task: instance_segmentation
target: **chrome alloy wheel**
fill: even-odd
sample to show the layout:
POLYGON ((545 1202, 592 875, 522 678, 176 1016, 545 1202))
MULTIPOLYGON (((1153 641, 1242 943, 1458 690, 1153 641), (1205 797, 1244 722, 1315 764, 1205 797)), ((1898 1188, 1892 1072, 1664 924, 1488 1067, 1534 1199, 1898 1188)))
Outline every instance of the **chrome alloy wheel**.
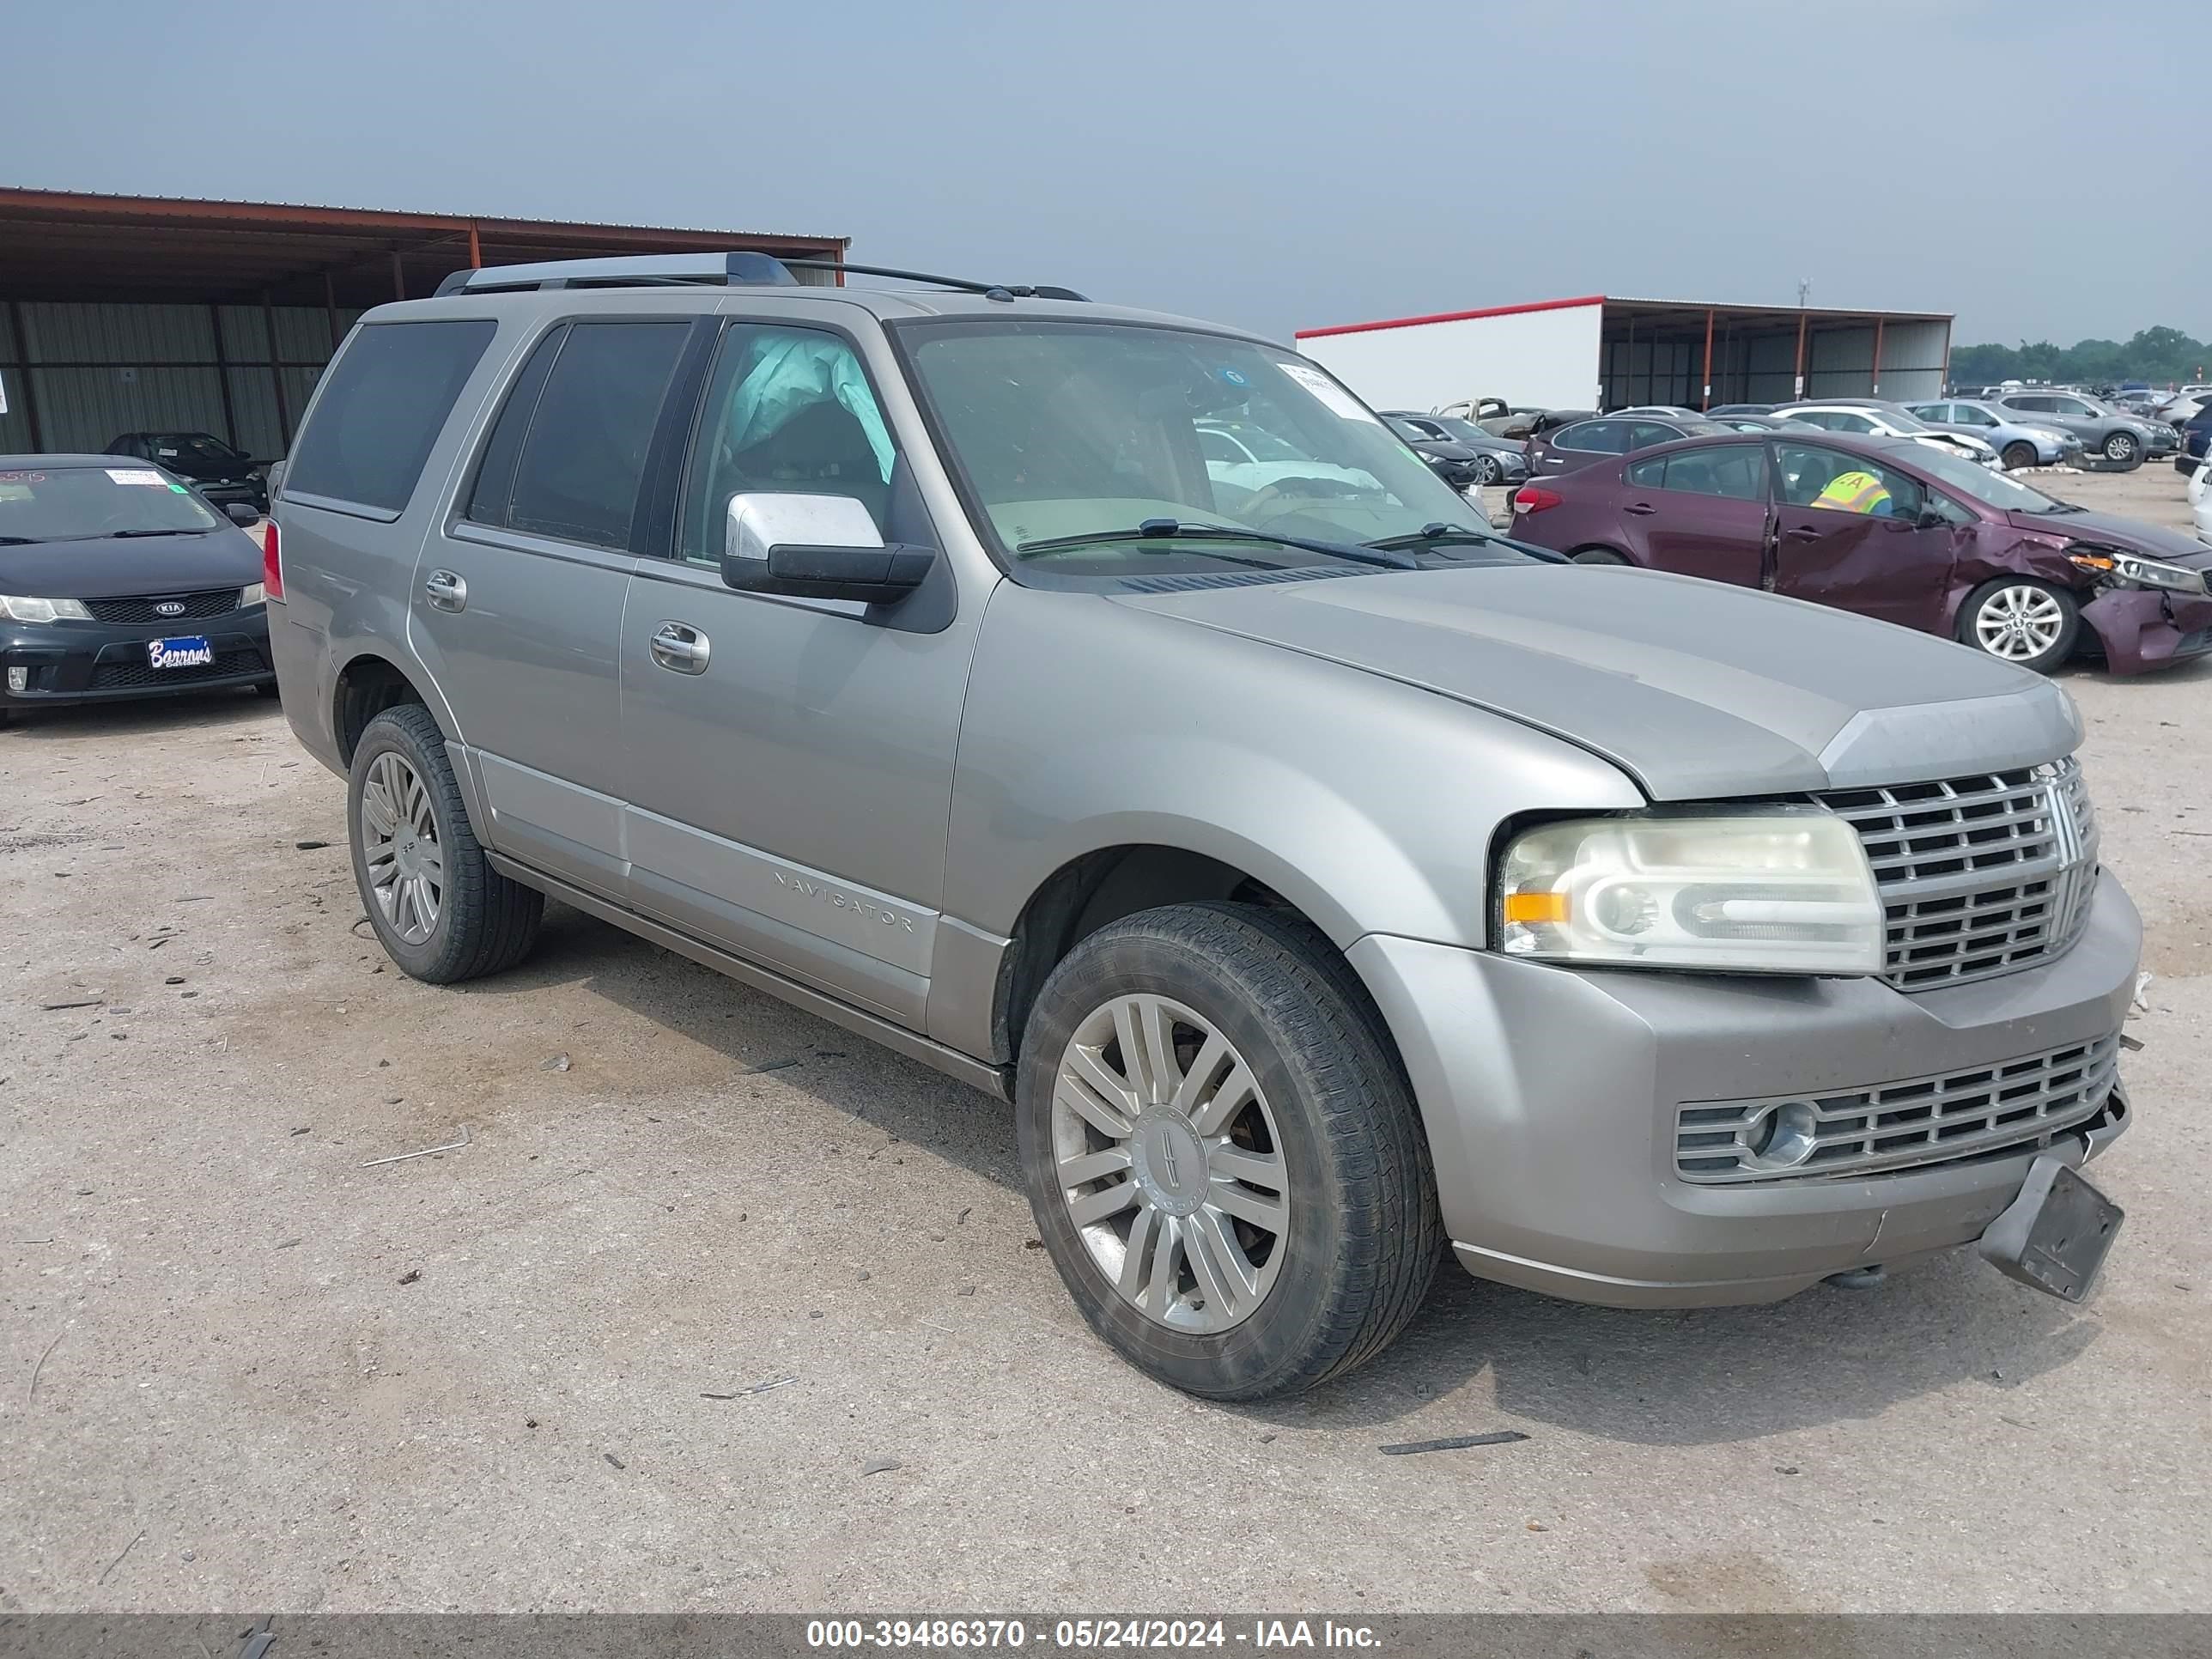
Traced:
POLYGON ((2027 662, 2043 656, 2057 644, 2065 627, 2065 614, 2058 600, 2045 589, 2026 584, 2002 588, 1986 597, 1974 616, 1975 637, 1984 650, 2007 661, 2027 662))
POLYGON ((408 945, 427 942, 436 927, 444 890, 444 865, 428 792, 417 773, 401 753, 388 750, 374 758, 361 795, 360 816, 365 861, 373 896, 387 926, 408 945))
POLYGON ((1123 1299, 1158 1323, 1189 1334, 1216 1334, 1241 1324, 1261 1307, 1277 1280, 1287 1248, 1290 1204, 1287 1172, 1273 1117, 1251 1068, 1222 1033, 1188 1006, 1160 996, 1133 994, 1097 1008, 1079 1024, 1060 1061, 1049 1117, 1060 1194, 1086 1249, 1123 1299))

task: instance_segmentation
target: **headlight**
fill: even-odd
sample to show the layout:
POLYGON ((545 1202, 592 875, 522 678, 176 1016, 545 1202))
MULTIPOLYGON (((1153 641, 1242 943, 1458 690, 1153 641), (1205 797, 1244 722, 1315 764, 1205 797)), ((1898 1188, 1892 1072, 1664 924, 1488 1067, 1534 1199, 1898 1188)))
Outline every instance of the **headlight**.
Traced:
POLYGON ((2203 573, 2116 550, 2106 551, 2077 550, 2068 553, 2069 560, 2081 568, 2101 574, 2124 585, 2193 593, 2206 592, 2207 584, 2203 573))
POLYGON ((81 601, 69 599, 57 599, 0 595, 0 612, 18 622, 30 623, 44 623, 63 619, 89 620, 91 615, 81 601))
POLYGON ((1820 808, 1779 806, 1723 815, 1664 815, 1582 819, 1545 824, 1515 839, 1502 861, 1497 909, 1498 948, 1508 955, 1551 961, 1728 971, 1838 975, 1873 975, 1883 969, 1883 912, 1873 874, 1858 836, 1847 823, 1820 808))
POLYGON ((264 585, 260 582, 255 582, 242 588, 240 598, 240 608, 244 609, 264 605, 266 598, 264 585))

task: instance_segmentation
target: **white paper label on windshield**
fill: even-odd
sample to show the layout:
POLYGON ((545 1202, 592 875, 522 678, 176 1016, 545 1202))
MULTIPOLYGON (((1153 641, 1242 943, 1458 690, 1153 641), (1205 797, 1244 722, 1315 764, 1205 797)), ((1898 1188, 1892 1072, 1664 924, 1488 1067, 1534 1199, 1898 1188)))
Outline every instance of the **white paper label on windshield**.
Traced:
POLYGON ((119 484, 164 488, 168 482, 160 471, 149 469, 106 469, 108 477, 115 483, 119 484))
POLYGON ((1284 373, 1304 387, 1333 412, 1343 418, 1374 422, 1375 416, 1328 376, 1308 365, 1284 362, 1277 364, 1284 373))

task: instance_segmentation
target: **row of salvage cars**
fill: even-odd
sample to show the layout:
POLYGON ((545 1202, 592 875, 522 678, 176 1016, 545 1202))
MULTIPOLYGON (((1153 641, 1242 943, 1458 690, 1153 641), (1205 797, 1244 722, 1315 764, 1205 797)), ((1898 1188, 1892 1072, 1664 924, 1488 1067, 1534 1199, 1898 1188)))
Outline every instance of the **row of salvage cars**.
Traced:
MULTIPOLYGON (((1950 638, 2036 672, 2051 672, 2078 653, 2099 657, 2116 673, 2136 673, 2197 656, 2212 647, 2212 601, 2205 580, 2212 548, 2179 532, 2057 501, 2003 471, 2002 451, 1984 455, 1922 433, 1880 431, 1874 435, 1801 421, 1812 407, 1735 416, 1632 411, 1583 424, 1625 428, 1620 453, 1572 449, 1573 425, 1530 441, 1536 477, 1511 496, 1513 535, 1584 563, 1631 565, 1698 576, 1832 605, 1950 638)), ((1875 414, 1874 405, 1834 404, 1832 411, 1875 414)))

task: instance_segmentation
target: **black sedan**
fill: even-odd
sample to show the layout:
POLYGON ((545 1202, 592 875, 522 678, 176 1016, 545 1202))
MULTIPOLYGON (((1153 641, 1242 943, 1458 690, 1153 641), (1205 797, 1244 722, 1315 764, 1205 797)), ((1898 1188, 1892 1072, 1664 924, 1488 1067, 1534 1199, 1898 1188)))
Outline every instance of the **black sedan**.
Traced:
POLYGON ((220 508, 239 501, 265 514, 269 505, 266 477, 248 455, 205 431, 125 433, 111 441, 104 453, 150 462, 194 487, 220 508))
MULTIPOLYGON (((184 483, 160 468, 110 455, 0 455, 0 724, 21 709, 153 696, 215 688, 252 686, 274 696, 260 550, 236 523, 226 520, 184 483)), ((238 522, 251 522, 252 509, 240 503, 228 510, 238 522)))
POLYGON ((1486 457, 1467 445, 1453 441, 1434 439, 1402 419, 1385 416, 1386 424, 1422 459, 1441 480, 1459 492, 1482 485, 1486 457))
POLYGON ((1523 442, 1502 438, 1462 417, 1399 410, 1382 411, 1395 432, 1416 447, 1459 444, 1474 453, 1474 482, 1486 486, 1522 483, 1529 474, 1523 442))

